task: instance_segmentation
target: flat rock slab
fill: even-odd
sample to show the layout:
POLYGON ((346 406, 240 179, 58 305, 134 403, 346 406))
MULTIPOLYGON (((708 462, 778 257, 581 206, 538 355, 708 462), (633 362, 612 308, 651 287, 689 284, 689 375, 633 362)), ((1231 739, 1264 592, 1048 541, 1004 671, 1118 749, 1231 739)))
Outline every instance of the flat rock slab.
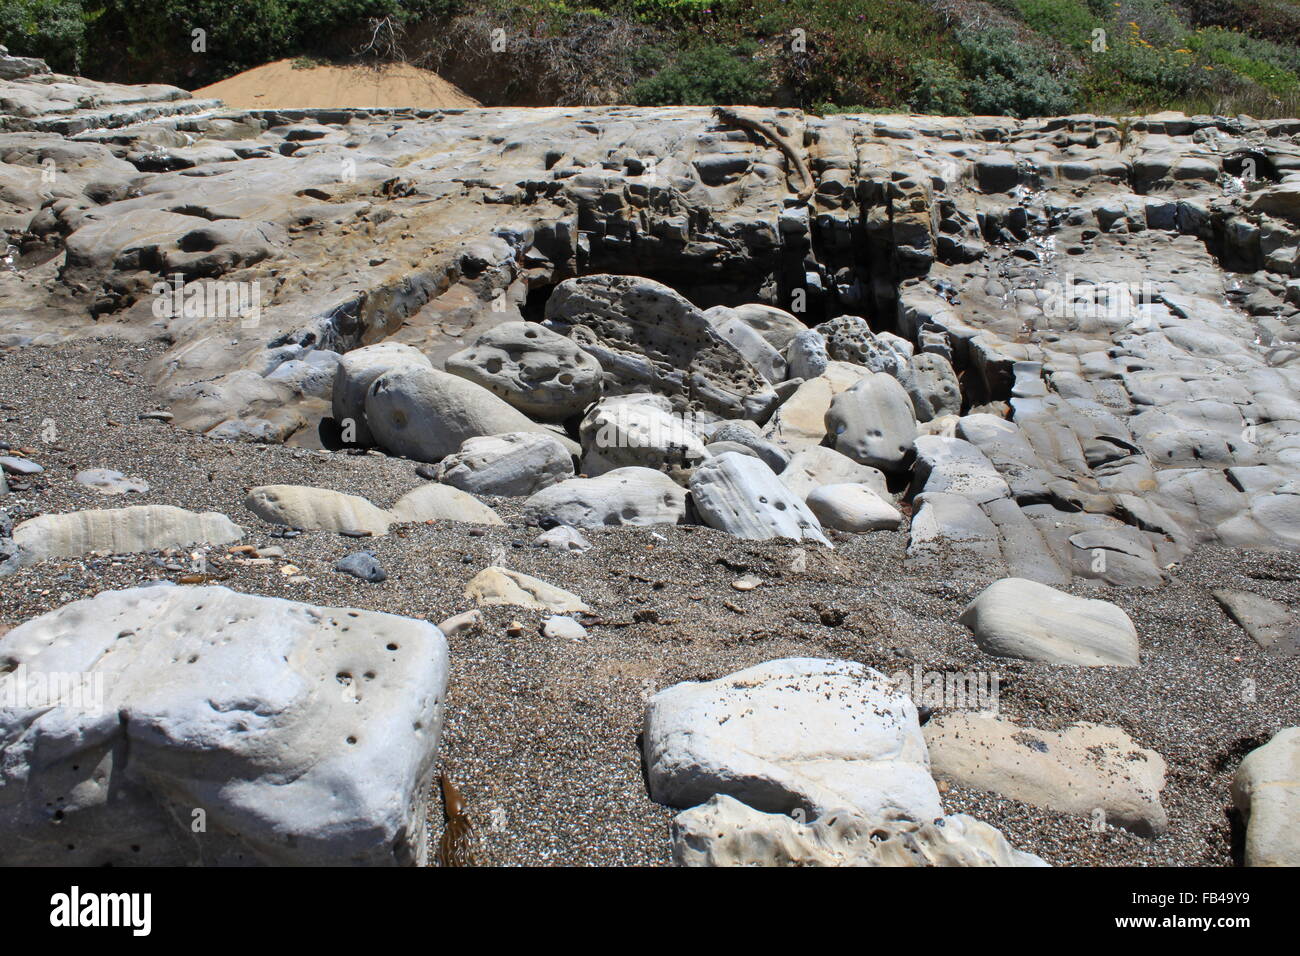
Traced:
POLYGON ((589 607, 577 596, 537 578, 512 570, 495 566, 484 569, 466 585, 464 595, 481 605, 506 605, 559 612, 590 611, 589 607))
POLYGON ((12 865, 422 864, 427 860, 426 813, 442 724, 448 669, 448 647, 440 630, 423 621, 362 610, 322 607, 210 587, 158 585, 103 593, 36 618, 0 637, 0 656, 10 684, 26 685, 27 695, 0 696, 0 863, 12 865), (33 675, 77 677, 80 682, 51 706, 33 675))
POLYGON ((757 810, 778 814, 802 809, 809 817, 844 807, 876 821, 893 812, 926 821, 943 815, 914 704, 880 673, 854 662, 805 658, 770 661, 710 682, 677 684, 655 695, 646 705, 643 750, 652 799, 670 806, 687 808, 727 793, 757 810))
POLYGON ((996 656, 1086 666, 1137 666, 1139 658, 1139 646, 1136 630, 1126 612, 1110 602, 1075 597, 1040 583, 1021 578, 1006 578, 989 585, 964 611, 958 621, 972 630, 977 644, 985 651, 996 656))
POLYGON ((292 485, 266 485, 251 489, 245 503, 249 510, 267 522, 299 529, 344 532, 367 532, 373 535, 385 535, 394 520, 393 515, 361 497, 326 489, 292 485))
POLYGON ((1300 866, 1300 727, 1282 729, 1265 745, 1251 752, 1243 760, 1233 779, 1232 792, 1234 803, 1248 823, 1244 858, 1247 866, 1300 866))
POLYGON ((1288 606, 1282 603, 1250 592, 1230 589, 1215 589, 1212 594, 1231 618, 1262 648, 1272 656, 1289 657, 1300 655, 1300 631, 1288 606))
POLYGON ((69 513, 42 515, 23 522, 14 528, 13 539, 19 550, 19 562, 25 565, 52 558, 77 556, 97 551, 128 553, 201 545, 220 545, 239 540, 244 531, 226 516, 215 512, 196 513, 168 505, 142 505, 118 509, 89 510, 69 513))
POLYGON ((1048 866, 1037 856, 1014 849, 996 828, 966 815, 951 815, 934 821, 872 820, 847 810, 837 811, 806 824, 791 816, 759 811, 721 793, 707 803, 676 815, 671 828, 674 861, 681 866, 913 867, 920 866, 1048 866))
POLYGON ((75 481, 105 495, 116 495, 128 493, 146 493, 150 486, 142 479, 129 478, 120 472, 109 469, 91 469, 76 473, 75 481))
POLYGON ((999 717, 945 714, 929 721, 923 729, 935 777, 988 791, 1040 807, 1093 818, 1151 837, 1167 829, 1168 819, 1159 797, 1165 783, 1166 763, 1157 752, 1139 746, 1121 729, 1085 723, 1054 732, 1024 727, 999 717))

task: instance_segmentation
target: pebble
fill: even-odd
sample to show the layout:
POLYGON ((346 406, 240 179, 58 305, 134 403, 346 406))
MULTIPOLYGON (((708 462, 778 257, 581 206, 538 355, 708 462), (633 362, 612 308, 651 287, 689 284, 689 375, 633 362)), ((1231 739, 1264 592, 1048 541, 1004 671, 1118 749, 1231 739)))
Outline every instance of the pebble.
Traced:
POLYGON ((373 553, 365 551, 351 553, 335 564, 335 570, 349 574, 361 580, 371 583, 379 583, 387 580, 387 574, 382 567, 373 553))
POLYGON ((587 635, 587 631, 582 625, 571 617, 560 615, 556 615, 546 619, 542 626, 542 634, 547 637, 567 639, 573 641, 582 641, 587 635))

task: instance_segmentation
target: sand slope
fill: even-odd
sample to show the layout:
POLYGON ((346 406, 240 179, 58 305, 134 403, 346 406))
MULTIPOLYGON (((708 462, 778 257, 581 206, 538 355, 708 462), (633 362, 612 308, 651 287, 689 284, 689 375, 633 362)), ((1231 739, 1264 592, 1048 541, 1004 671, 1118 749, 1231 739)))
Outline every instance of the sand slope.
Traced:
POLYGON ((253 69, 195 91, 195 96, 221 99, 232 108, 420 107, 424 108, 473 107, 481 104, 435 73, 405 64, 387 64, 379 68, 364 66, 323 66, 295 70, 290 59, 283 59, 253 69))

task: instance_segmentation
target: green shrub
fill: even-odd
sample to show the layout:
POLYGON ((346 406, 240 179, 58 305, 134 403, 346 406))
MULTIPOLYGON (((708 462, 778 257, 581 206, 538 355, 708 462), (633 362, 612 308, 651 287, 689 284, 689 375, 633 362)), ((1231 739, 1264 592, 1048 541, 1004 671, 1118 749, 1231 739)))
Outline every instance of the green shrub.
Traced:
POLYGON ((8 47, 12 55, 44 58, 55 71, 74 73, 80 72, 88 24, 93 22, 95 15, 85 13, 80 0, 0 0, 0 44, 8 47))
POLYGON ((911 101, 911 107, 915 112, 942 115, 966 115, 969 111, 966 104, 966 83, 961 76, 956 65, 947 61, 928 59, 921 61, 915 68, 917 85, 911 101))
POLYGON ((1080 50, 1088 49, 1092 41, 1092 31, 1101 25, 1098 18, 1083 0, 1016 0, 1016 8, 1026 23, 1037 31, 1073 49, 1080 50))
POLYGON ((672 64, 634 85, 631 92, 633 101, 640 105, 658 106, 667 105, 764 104, 771 101, 772 89, 766 68, 745 54, 717 44, 686 49, 672 64))
POLYGON ((957 38, 968 58, 967 102, 975 114, 1008 115, 1022 118, 1037 115, 1057 115, 1071 112, 1074 108, 1077 92, 1073 78, 1054 66, 1045 51, 1018 41, 1009 29, 959 30, 957 38))

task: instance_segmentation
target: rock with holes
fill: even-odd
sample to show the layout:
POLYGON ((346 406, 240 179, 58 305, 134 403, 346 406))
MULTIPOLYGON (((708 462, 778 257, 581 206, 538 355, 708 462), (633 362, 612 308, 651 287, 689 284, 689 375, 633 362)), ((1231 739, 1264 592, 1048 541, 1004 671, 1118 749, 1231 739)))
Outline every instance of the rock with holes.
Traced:
POLYGON ((976 643, 988 653, 996 656, 1084 666, 1137 666, 1139 657, 1139 645, 1136 630, 1125 611, 1110 602, 1077 597, 1040 583, 1020 578, 1005 578, 986 587, 961 614, 959 621, 972 630, 976 643))
POLYGON ((789 377, 810 380, 822 375, 826 370, 830 362, 829 352, 825 338, 815 329, 803 329, 792 337, 786 348, 787 370, 789 377))
POLYGON ((505 524, 494 510, 466 492, 450 486, 433 482, 418 487, 399 498, 389 510, 393 518, 400 522, 449 521, 485 525, 500 525, 505 524))
POLYGON ((642 467, 617 468, 594 478, 576 478, 563 481, 529 497, 524 504, 524 514, 531 522, 554 521, 577 528, 630 525, 678 524, 686 516, 686 491, 662 472, 642 467))
POLYGON ((893 342, 876 336, 865 319, 859 316, 843 315, 817 326, 817 330, 826 341, 829 354, 832 359, 863 366, 875 373, 885 373, 896 378, 901 376, 907 365, 908 357, 893 342))
POLYGON ((560 612, 590 611, 589 607, 577 596, 540 579, 509 569, 495 566, 486 568, 478 574, 465 586, 465 596, 481 605, 506 605, 560 612))
POLYGON ((923 728, 935 777, 969 787, 990 791, 1018 801, 1119 826, 1144 836, 1154 836, 1167 829, 1168 817, 1159 797, 1165 783, 1166 763, 1157 752, 1138 746, 1122 729, 1083 722, 1054 732, 1023 727, 1000 717, 947 712, 930 720, 923 728))
POLYGON ((360 865, 425 864, 427 856, 426 822, 442 724, 448 672, 448 648, 442 633, 428 622, 363 610, 323 607, 209 587, 161 585, 102 593, 36 618, 0 637, 0 657, 8 673, 0 682, 0 865, 360 865), (56 674, 78 678, 58 685, 32 678, 56 674), (205 828, 197 840, 193 824, 201 817, 205 828))
POLYGON ((716 417, 766 420, 778 401, 775 393, 754 366, 715 331, 705 314, 668 286, 638 276, 590 275, 561 281, 548 299, 545 311, 547 322, 566 332, 585 351, 595 356, 605 371, 605 393, 652 392, 671 398, 675 412, 699 411, 716 417))
POLYGON ((943 815, 914 704, 880 673, 855 662, 806 658, 770 661, 709 682, 678 684, 658 693, 647 703, 643 728, 643 754, 652 798, 661 803, 684 808, 704 803, 717 794, 727 794, 758 810, 775 814, 802 810, 808 818, 845 807, 874 821, 895 813, 926 821, 943 815))
POLYGON ((385 535, 394 518, 390 513, 377 507, 364 498, 327 489, 293 485, 269 485, 251 488, 245 503, 249 510, 267 522, 303 530, 317 530, 385 535))
POLYGON ((885 373, 873 373, 861 379, 851 387, 834 396, 825 415, 825 430, 834 442, 835 449, 860 463, 878 468, 887 473, 902 471, 917 434, 917 426, 910 398, 895 377, 885 373))
POLYGON ((911 356, 899 377, 912 403, 916 419, 920 422, 927 422, 945 415, 959 415, 962 407, 962 394, 957 376, 950 363, 944 356, 931 352, 924 352, 911 356))
POLYGON ((366 446, 374 445, 375 439, 365 419, 365 400, 370 387, 379 376, 394 369, 407 368, 433 369, 432 364, 424 354, 414 347, 396 343, 380 343, 352 350, 342 355, 337 364, 331 396, 333 418, 339 423, 345 443, 366 446))
POLYGON ((447 357, 445 370, 486 388, 532 418, 543 421, 559 421, 580 413, 600 396, 602 373, 601 364, 572 340, 536 323, 526 322, 505 322, 482 333, 472 346, 447 357))
POLYGON ((896 529, 901 521, 901 514, 890 501, 883 497, 869 485, 860 483, 822 485, 813 489, 806 498, 806 503, 823 527, 850 532, 861 532, 896 529))
POLYGON ((799 496, 793 492, 759 459, 732 451, 710 459, 696 469, 690 480, 692 500, 703 521, 710 526, 742 538, 760 540, 781 537, 799 540, 806 539, 830 546, 816 517, 799 496))
POLYGON ((751 363, 769 383, 779 383, 786 378, 786 358, 762 334, 742 319, 730 307, 716 306, 706 311, 705 315, 713 323, 715 331, 751 363))
POLYGON ((485 388, 458 376, 431 369, 409 367, 388 372, 375 379, 368 391, 365 404, 367 421, 377 443, 387 452, 420 461, 435 462, 458 451, 466 440, 476 437, 522 432, 552 435, 567 445, 572 443, 532 420, 485 388))
POLYGON ((473 494, 508 496, 526 496, 574 476, 573 457, 558 437, 536 433, 518 432, 466 439, 458 452, 446 457, 433 468, 433 476, 435 480, 473 494))
POLYGON ((1247 830, 1244 858, 1246 866, 1300 866, 1300 728, 1292 727, 1278 731, 1267 744, 1252 751, 1244 758, 1233 777, 1232 792, 1234 804, 1246 820, 1247 830))
POLYGON ((203 545, 221 545, 237 540, 243 536, 243 530, 227 517, 218 513, 194 513, 177 507, 164 505, 143 505, 116 509, 90 510, 69 513, 40 515, 20 523, 12 530, 19 565, 28 565, 52 558, 71 557, 98 551, 126 553, 203 545))
POLYGON ((795 815, 761 812, 725 794, 718 794, 705 803, 676 815, 671 825, 673 861, 679 866, 846 867, 997 866, 1048 866, 1037 856, 1014 849, 995 827, 959 813, 934 820, 908 818, 874 819, 846 809, 829 812, 805 824, 795 815))
POLYGON ((634 466, 645 467, 672 474, 687 473, 708 456, 693 419, 674 414, 667 399, 661 396, 641 394, 607 398, 591 409, 580 423, 580 436, 584 452, 581 463, 582 472, 593 477, 618 468, 634 466))

